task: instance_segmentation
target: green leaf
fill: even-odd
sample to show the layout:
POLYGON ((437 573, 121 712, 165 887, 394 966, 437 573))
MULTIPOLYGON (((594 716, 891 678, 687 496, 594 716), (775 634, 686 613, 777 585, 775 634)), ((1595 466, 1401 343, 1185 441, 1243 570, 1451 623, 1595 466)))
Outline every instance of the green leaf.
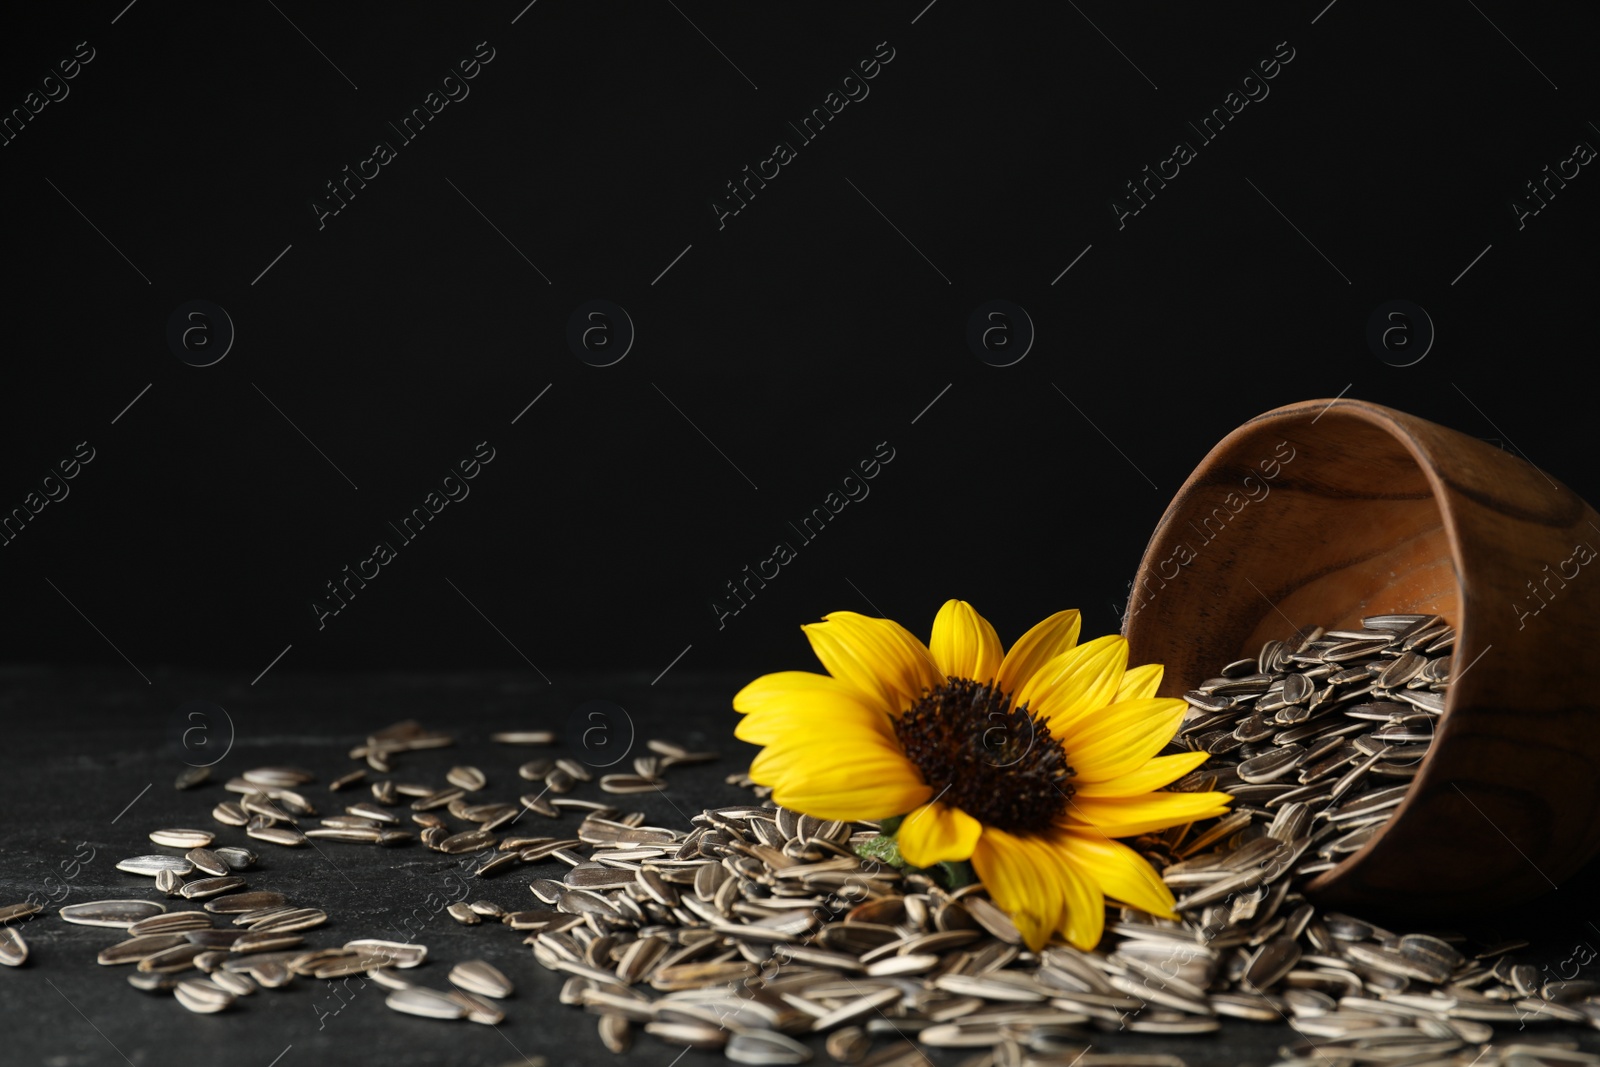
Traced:
POLYGON ((864 858, 876 860, 897 868, 903 868, 908 866, 900 853, 896 839, 891 836, 881 834, 856 846, 855 850, 858 855, 864 858))
POLYGON ((898 830, 905 819, 907 815, 898 815, 889 817, 879 821, 881 835, 892 837, 897 835, 898 830))
POLYGON ((949 890, 959 889, 976 881, 975 871, 967 861, 942 861, 930 869, 933 877, 949 890))

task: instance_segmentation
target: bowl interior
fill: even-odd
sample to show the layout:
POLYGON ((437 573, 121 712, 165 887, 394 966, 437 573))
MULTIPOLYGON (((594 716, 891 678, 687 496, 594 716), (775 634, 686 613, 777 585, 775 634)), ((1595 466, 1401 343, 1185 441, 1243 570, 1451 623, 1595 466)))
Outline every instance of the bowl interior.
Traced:
POLYGON ((1406 442, 1353 409, 1335 409, 1259 420, 1245 425, 1219 444, 1185 484, 1154 534, 1130 599, 1126 628, 1135 661, 1166 664, 1161 695, 1178 696, 1234 659, 1255 655, 1266 640, 1290 638, 1315 628, 1356 628, 1365 614, 1436 613, 1458 625, 1461 591, 1451 539, 1427 468, 1406 442))

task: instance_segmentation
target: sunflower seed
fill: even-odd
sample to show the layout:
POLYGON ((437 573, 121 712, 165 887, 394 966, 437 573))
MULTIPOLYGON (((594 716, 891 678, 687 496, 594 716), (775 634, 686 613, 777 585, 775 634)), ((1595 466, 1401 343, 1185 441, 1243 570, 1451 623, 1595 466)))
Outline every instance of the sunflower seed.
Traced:
POLYGON ((513 990, 510 980, 500 971, 482 960, 473 960, 454 965, 447 977, 451 983, 469 992, 496 998, 510 997, 513 990))
POLYGON ((244 780, 258 786, 290 788, 313 781, 315 776, 311 772, 296 768, 284 767, 262 767, 245 771, 242 775, 244 780))
POLYGON ((315 908, 297 908, 275 914, 251 925, 250 932, 274 932, 283 933, 314 928, 327 922, 328 916, 325 911, 315 908))
POLYGON ((246 826, 250 818, 239 803, 231 801, 224 801, 215 806, 212 812, 212 816, 216 821, 225 825, 236 826, 246 826))
POLYGON ((101 965, 112 966, 133 963, 161 951, 187 943, 186 939, 181 932, 136 936, 102 949, 96 959, 101 965))
POLYGON ((304 831, 304 836, 309 839, 337 841, 355 843, 378 844, 381 840, 384 834, 376 829, 360 828, 321 827, 304 831))
POLYGON ((231 948, 232 944, 247 931, 209 928, 197 928, 183 931, 185 941, 210 949, 224 949, 231 948))
POLYGON ((559 818, 561 813, 552 802, 544 798, 542 794, 525 794, 520 799, 521 804, 526 808, 549 818, 559 818))
POLYGON ((236 875, 207 878, 188 882, 181 887, 180 894, 187 899, 203 899, 220 895, 244 888, 247 884, 244 878, 236 875))
POLYGON ((411 987, 411 983, 396 971, 386 966, 372 968, 367 973, 367 977, 386 989, 402 989, 411 987))
POLYGON ((206 766, 191 766, 186 768, 177 775, 174 784, 176 790, 186 790, 194 788, 208 780, 210 776, 210 768, 206 766))
POLYGON ((252 928, 265 921, 288 913, 297 909, 290 906, 277 906, 253 909, 235 914, 231 921, 234 926, 252 928))
POLYGON ((180 876, 189 875, 194 869, 193 864, 185 858, 162 855, 147 855, 130 858, 117 863, 116 868, 127 873, 153 877, 162 870, 171 871, 180 876))
POLYGON ((177 982, 174 988, 174 993, 177 1001, 190 1011, 203 1014, 220 1012, 231 1006, 235 1000, 234 994, 209 979, 191 979, 177 982))
POLYGON ((865 1057, 871 1046, 871 1040, 861 1028, 853 1026, 847 1026, 833 1032, 826 1040, 825 1047, 829 1056, 839 1063, 850 1064, 858 1063, 865 1057))
POLYGON ((522 763, 518 769, 519 777, 531 781, 542 781, 554 767, 553 759, 545 758, 540 758, 522 763))
POLYGON ((460 989, 455 989, 445 993, 449 998, 461 1004, 465 1010, 465 1017, 468 1021, 485 1025, 496 1026, 505 1019, 504 1013, 495 1004, 476 994, 460 989))
POLYGON ((1022 935, 1010 918, 1002 911, 987 900, 980 898, 972 898, 965 902, 966 909, 979 924, 992 935, 1004 942, 1012 944, 1022 944, 1022 935))
POLYGON ((209 928, 214 925, 211 917, 202 911, 179 911, 153 914, 133 923, 126 928, 131 938, 153 934, 170 933, 209 928))
POLYGON ((493 834, 485 830, 473 830, 449 836, 439 842, 436 849, 447 854, 462 854, 493 846, 497 839, 493 834))
POLYGON ((618 774, 609 774, 601 777, 599 783, 601 790, 608 793, 625 795, 638 793, 657 792, 665 788, 666 783, 660 779, 638 775, 618 774))
POLYGON ((285 897, 280 893, 274 891, 259 890, 231 894, 207 901, 203 906, 205 910, 214 914, 241 914, 262 909, 281 907, 285 901, 285 897))
POLYGON ((140 972, 169 974, 184 971, 194 966, 195 959, 205 952, 210 951, 203 946, 188 943, 181 934, 152 935, 158 937, 175 937, 180 939, 180 943, 166 948, 147 953, 137 960, 135 966, 140 972))
POLYGON ((1237 765, 1236 771, 1240 779, 1247 783, 1256 784, 1274 781, 1292 771, 1304 761, 1305 749, 1295 743, 1272 748, 1237 765))
POLYGON ((212 984, 237 997, 253 994, 258 988, 257 983, 246 974, 218 970, 212 972, 209 979, 212 984))
POLYGON ((729 1038, 724 1051, 727 1059, 737 1063, 759 1065, 800 1064, 809 1061, 811 1057, 811 1050, 803 1044, 778 1032, 763 1030, 748 1030, 733 1035, 729 1038))
POLYGON ((417 966, 426 959, 428 951, 425 945, 376 939, 357 939, 345 943, 343 948, 348 951, 355 951, 376 957, 382 957, 389 961, 387 965, 401 969, 406 969, 417 966))
POLYGON ((263 930, 252 928, 234 941, 230 947, 233 953, 250 953, 282 950, 301 943, 304 939, 296 933, 278 930, 263 930))
POLYGON ((374 803, 359 802, 345 807, 344 810, 347 815, 370 820, 377 823, 386 824, 398 824, 400 820, 397 816, 386 808, 374 803))
POLYGON ((328 787, 331 791, 339 791, 351 785, 358 783, 364 779, 367 773, 366 769, 359 768, 331 781, 328 787))
POLYGON ((552 731, 542 730, 527 730, 525 731, 510 731, 498 732, 491 735, 490 740, 495 743, 514 745, 543 745, 554 744, 555 736, 552 731))
POLYGON ((289 847, 297 847, 307 844, 307 837, 298 830, 290 827, 274 826, 266 826, 257 828, 251 828, 246 831, 250 837, 289 847))
POLYGON ((446 779, 451 785, 472 793, 482 789, 487 785, 487 777, 480 769, 470 766, 458 766, 452 768, 447 772, 446 779))
POLYGON ((653 1021, 645 1024, 644 1030, 666 1042, 696 1048, 713 1049, 722 1047, 728 1040, 728 1032, 718 1025, 699 1022, 675 1022, 653 1021))
POLYGON ((450 802, 462 798, 466 791, 460 787, 454 786, 443 790, 431 792, 412 801, 410 808, 414 811, 424 812, 447 806, 450 802))
MULTIPOLYGON (((265 793, 251 793, 243 796, 239 802, 242 809, 247 813, 263 817, 268 825, 278 823, 295 824, 294 815, 285 806, 281 806, 265 793)), ((258 824, 253 818, 247 825, 258 824)))
POLYGON ((184 858, 190 861, 197 871, 214 876, 222 876, 228 874, 232 869, 224 859, 208 848, 202 847, 195 847, 186 852, 184 858))
POLYGON ((137 900, 99 900, 67 905, 60 908, 57 913, 61 919, 73 924, 125 929, 135 923, 166 911, 165 906, 156 902, 137 900))
POLYGON ((0 965, 19 967, 25 963, 29 954, 29 947, 18 929, 7 926, 0 929, 0 965))
POLYGON ((569 870, 563 878, 564 884, 585 888, 618 888, 635 884, 637 877, 634 870, 589 862, 583 862, 569 870))
POLYGON ((0 926, 21 918, 29 917, 42 911, 43 905, 33 902, 26 902, 12 905, 0 906, 0 926))
POLYGON ((599 1036, 603 1045, 611 1052, 619 1054, 627 1052, 631 1045, 632 1034, 630 1024, 624 1016, 614 1013, 601 1014, 598 1025, 599 1036))
POLYGON ((365 974, 385 963, 382 958, 358 953, 340 953, 320 959, 310 967, 312 977, 322 980, 338 979, 365 974))
POLYGON ((438 1019, 460 1019, 466 1016, 467 1010, 459 1000, 453 999, 447 994, 415 985, 391 991, 385 998, 386 1005, 392 1009, 403 1013, 438 1019))
POLYGON ((1302 952, 1295 939, 1285 936, 1280 936, 1262 945, 1247 963, 1243 981, 1247 988, 1256 991, 1272 987, 1286 975, 1300 960, 1302 952))

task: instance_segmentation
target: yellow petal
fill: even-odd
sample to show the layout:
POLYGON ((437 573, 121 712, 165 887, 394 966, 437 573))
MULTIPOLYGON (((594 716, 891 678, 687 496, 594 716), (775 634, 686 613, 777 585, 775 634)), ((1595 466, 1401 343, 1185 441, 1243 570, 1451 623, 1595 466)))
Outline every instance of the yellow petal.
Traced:
POLYGON ((1061 888, 1054 866, 1041 869, 1020 838, 986 826, 972 854, 973 867, 994 903, 1009 915, 1031 950, 1036 951, 1044 946, 1060 922, 1062 905, 1061 888))
POLYGON ((763 782, 756 774, 752 763, 752 778, 773 788, 772 799, 780 805, 821 819, 882 819, 907 812, 929 800, 933 790, 922 782, 917 770, 902 756, 881 751, 853 752, 836 748, 819 750, 832 758, 803 760, 785 767, 779 777, 763 782))
POLYGON ((1085 782, 1109 781, 1136 771, 1159 752, 1174 736, 1189 706, 1183 700, 1170 698, 1147 698, 1114 705, 1086 718, 1077 720, 1062 728, 1054 720, 1050 725, 1052 735, 1059 739, 1078 778, 1085 782))
POLYGON ((826 736, 842 729, 865 731, 887 742, 894 742, 894 726, 887 715, 859 702, 830 695, 795 702, 791 707, 774 704, 744 715, 733 729, 733 736, 756 745, 782 744, 826 736))
POLYGON ((1176 825, 1224 814, 1231 799, 1229 794, 1221 792, 1193 793, 1153 792, 1133 797, 1099 797, 1075 796, 1069 803, 1061 824, 1064 829, 1080 829, 1091 825, 1108 837, 1126 837, 1158 831, 1176 825))
POLYGON ((1151 865, 1137 852, 1125 845, 1093 832, 1062 832, 1053 839, 1077 868, 1083 872, 1110 898, 1163 918, 1179 918, 1172 909, 1174 901, 1172 893, 1151 865))
POLYGON ((825 622, 809 624, 802 627, 818 659, 834 678, 847 684, 894 715, 906 710, 928 689, 937 688, 945 683, 927 650, 918 639, 892 620, 871 618, 852 612, 835 612, 825 616, 825 622))
POLYGON ((932 793, 928 787, 899 785, 826 792, 809 792, 804 789, 773 789, 772 798, 783 807, 824 820, 886 819, 920 803, 932 793))
POLYGON ((960 810, 934 800, 909 814, 897 832, 896 837, 901 855, 911 864, 922 867, 945 861, 964 861, 970 858, 983 830, 980 821, 960 810))
POLYGON ((1086 782, 1075 779, 1071 782, 1078 796, 1113 797, 1126 797, 1145 793, 1165 787, 1201 765, 1209 756, 1204 752, 1189 752, 1172 755, 1155 757, 1129 773, 1101 782, 1086 782))
POLYGON ((1067 723, 1104 707, 1112 701, 1121 682, 1128 655, 1127 641, 1119 635, 1107 635, 1065 652, 1043 665, 1016 698, 1017 703, 1027 703, 1029 709, 1052 720, 1067 723))
POLYGON ((1014 698, 1018 692, 1046 662, 1074 647, 1081 629, 1081 617, 1078 609, 1070 609, 1053 614, 1033 627, 1013 644, 1003 660, 998 673, 998 683, 1001 690, 1014 698))
POLYGON ((756 784, 774 785, 784 776, 792 772, 809 773, 819 768, 848 763, 863 765, 909 763, 898 746, 859 731, 852 733, 846 731, 837 736, 812 736, 804 738, 792 738, 764 747, 751 762, 750 773, 756 784))
POLYGON ((785 671, 763 675, 750 682, 733 697, 733 710, 746 714, 776 708, 788 708, 814 701, 831 705, 847 702, 885 712, 892 710, 864 699, 864 695, 856 688, 831 676, 808 671, 785 671))
POLYGON ((1103 933, 1105 914, 1104 896, 1098 884, 1083 870, 1075 864, 1073 857, 1058 845, 1041 839, 1037 847, 1045 854, 1054 858, 1057 872, 1057 881, 1063 897, 1063 905, 1058 927, 1068 942, 1081 950, 1090 951, 1099 943, 1103 933))
POLYGON ((1148 664, 1126 670, 1112 703, 1155 696, 1162 680, 1164 669, 1161 664, 1148 664))
POLYGON ((1000 641, 994 628, 966 602, 952 599, 945 603, 935 619, 928 649, 941 675, 989 683, 995 679, 1002 660, 1000 641))

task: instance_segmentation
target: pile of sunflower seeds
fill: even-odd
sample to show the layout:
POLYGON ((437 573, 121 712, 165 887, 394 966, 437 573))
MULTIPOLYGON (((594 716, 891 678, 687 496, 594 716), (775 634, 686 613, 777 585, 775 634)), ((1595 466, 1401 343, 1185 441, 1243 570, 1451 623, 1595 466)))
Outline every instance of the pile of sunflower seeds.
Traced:
MULTIPOLYGON (((449 971, 447 992, 416 986, 399 973, 426 961, 427 946, 365 937, 330 948, 305 947, 303 933, 330 920, 321 908, 292 906, 281 892, 251 889, 244 876, 259 860, 248 847, 216 846, 214 831, 165 826, 148 832, 152 844, 179 852, 131 856, 115 866, 126 874, 148 877, 166 898, 204 902, 200 908, 168 912, 165 904, 152 900, 99 900, 64 906, 57 914, 68 923, 125 930, 128 937, 98 953, 100 965, 134 965, 128 982, 142 991, 173 994, 178 1003, 197 1013, 222 1012, 259 988, 284 989, 297 977, 324 980, 370 979, 391 991, 385 1002, 393 1009, 413 1015, 499 1024, 505 1015, 487 999, 511 996, 512 982, 484 960, 462 962, 449 971)), ((312 772, 292 767, 253 767, 223 784, 237 799, 217 803, 211 815, 223 828, 242 828, 249 838, 286 848, 317 847, 318 841, 394 845, 416 840, 441 853, 463 856, 462 864, 479 878, 557 855, 578 838, 496 836, 493 832, 529 811, 554 819, 571 810, 643 822, 643 813, 625 815, 607 803, 565 797, 543 800, 547 792, 564 793, 593 776, 581 762, 563 758, 523 763, 519 777, 542 782, 545 788, 518 803, 476 802, 468 795, 488 787, 488 775, 474 766, 451 767, 443 787, 385 779, 371 784, 373 800, 347 804, 341 814, 319 816, 304 788, 316 779, 312 772), (400 830, 403 804, 420 833, 400 830), (437 808, 472 828, 452 828, 437 808)), ((652 740, 649 755, 634 759, 634 773, 601 776, 600 789, 619 794, 665 789, 665 768, 717 758, 662 740, 652 740)), ((398 752, 451 746, 453 738, 408 720, 377 732, 349 754, 386 774, 398 752)), ((29 902, 0 908, 0 965, 23 966, 30 949, 13 923, 33 918, 44 907, 29 902)), ((452 904, 450 914, 461 922, 501 916, 504 910, 490 901, 452 904)), ((497 744, 553 744, 548 730, 495 734, 497 744)), ((210 779, 208 768, 186 768, 174 782, 178 790, 193 789, 210 779)), ((359 769, 329 783, 334 794, 364 780, 367 770, 359 769)))
MULTIPOLYGON (((1124 910, 1093 953, 1057 944, 1034 954, 979 885, 945 889, 925 872, 895 868, 855 851, 879 832, 875 824, 820 821, 764 802, 703 811, 687 830, 645 825, 645 814, 566 794, 593 777, 575 760, 533 759, 518 774, 544 786, 515 805, 476 798, 490 777, 474 766, 453 767, 443 787, 386 779, 371 784, 372 796, 301 829, 317 812, 302 791, 313 777, 294 768, 254 768, 225 784, 240 799, 217 806, 216 820, 278 847, 316 847, 319 840, 397 846, 413 836, 399 827, 407 815, 424 842, 483 878, 526 864, 559 865, 557 876, 533 879, 529 908, 509 911, 489 900, 454 903, 448 912, 459 924, 520 934, 540 965, 566 976, 558 999, 597 1015, 600 1042, 620 1054, 642 1033, 672 1045, 718 1050, 736 1064, 800 1064, 814 1056, 804 1037, 821 1036, 832 1060, 875 1067, 926 1065, 925 1048, 971 1049, 962 1067, 1182 1067, 1173 1055, 1094 1051, 1102 1033, 1198 1034, 1217 1031, 1225 1018, 1289 1023, 1305 1040, 1280 1050, 1285 1066, 1371 1063, 1513 1065, 1600 1063, 1571 1044, 1493 1043, 1493 1024, 1600 1024, 1600 984, 1551 980, 1506 955, 1519 944, 1473 947, 1451 932, 1397 934, 1348 916, 1319 912, 1296 890, 1321 868, 1305 854, 1393 805, 1338 819, 1351 799, 1378 794, 1365 779, 1388 757, 1362 754, 1367 770, 1342 790, 1278 801, 1297 787, 1257 793, 1236 767, 1207 767, 1178 785, 1234 792, 1239 803, 1226 817, 1135 840, 1179 895, 1180 922, 1124 910), (582 819, 560 836, 496 835, 525 813, 582 819)), ((504 1016, 492 1000, 512 994, 511 979, 481 960, 456 965, 447 991, 412 985, 405 973, 427 960, 426 945, 363 938, 317 949, 301 939, 329 917, 244 882, 257 859, 247 848, 215 846, 210 831, 162 827, 150 840, 183 854, 133 857, 118 868, 152 878, 167 897, 203 901, 202 910, 168 912, 159 901, 99 901, 62 908, 63 920, 124 929, 129 937, 100 954, 103 965, 134 964, 133 986, 170 993, 191 1012, 220 1012, 257 988, 285 988, 296 976, 330 980, 360 976, 388 989, 389 1008, 424 1017, 498 1023, 504 1016)), ((1291 651, 1270 644, 1248 673, 1270 676, 1236 704, 1240 724, 1303 705, 1277 698, 1313 665, 1299 659, 1357 639, 1318 632, 1291 651)), ((368 765, 330 783, 334 793, 363 782, 367 769, 389 774, 399 753, 451 744, 449 737, 405 722, 373 735, 350 753, 368 765)), ((1398 693, 1401 682, 1362 667, 1375 684, 1316 698, 1345 666, 1311 679, 1301 724, 1320 724, 1365 695, 1372 704, 1398 693)), ((613 795, 660 789, 667 767, 716 757, 655 740, 630 775, 610 776, 613 795)), ((33 915, 37 904, 0 908, 0 963, 24 961, 28 949, 8 922, 33 915)), ((1401 644, 1429 629, 1394 617, 1365 621, 1401 644)), ((547 732, 496 735, 502 744, 551 744, 547 732)), ((1435 680, 1402 692, 1440 694, 1448 669, 1435 680)), ((1245 742, 1217 763, 1256 758, 1245 742)), ((1227 682, 1247 677, 1243 662, 1222 672, 1227 682)), ((178 788, 198 786, 205 776, 186 772, 178 788)), ((729 784, 769 792, 734 774, 729 784)), ((1187 725, 1224 712, 1200 709, 1187 725)), ((1187 731, 1185 743, 1220 726, 1187 731)))
POLYGON ((1423 1062, 1497 1064, 1600 1063, 1570 1045, 1492 1046, 1492 1023, 1597 1022, 1600 1010, 1593 983, 1544 983, 1531 965, 1512 965, 1502 945, 1471 955, 1456 935, 1396 934, 1336 913, 1318 916, 1279 873, 1271 885, 1248 887, 1213 909, 1193 908, 1176 924, 1125 911, 1094 953, 1058 946, 1027 952, 1014 925, 973 885, 949 892, 923 872, 898 870, 854 852, 877 832, 868 824, 827 823, 768 805, 703 811, 689 833, 590 816, 577 831, 589 854, 569 848, 570 871, 530 886, 543 907, 506 915, 545 967, 569 976, 559 998, 598 1015, 600 1039, 615 1052, 626 1051, 638 1030, 672 1044, 722 1050, 734 1063, 803 1064, 812 1054, 797 1038, 822 1033, 834 1061, 879 1066, 925 1064, 924 1047, 977 1050, 962 1067, 1175 1064, 1176 1057, 1093 1053, 1096 1031, 1194 1035, 1219 1030, 1223 1017, 1288 1023, 1307 1039, 1282 1051, 1286 1063, 1423 1062))
MULTIPOLYGON (((1314 630, 1295 643, 1267 641, 1257 657, 1232 663, 1185 695, 1191 709, 1177 736, 1182 747, 1211 754, 1205 767, 1170 787, 1177 790, 1220 789, 1235 796, 1237 817, 1246 812, 1266 813, 1286 840, 1298 840, 1307 830, 1305 854, 1294 859, 1296 876, 1320 873, 1364 846, 1400 805, 1431 744, 1451 673, 1455 630, 1437 615, 1382 615, 1364 618, 1362 630, 1314 630)), ((1180 864, 1183 885, 1214 887, 1195 864, 1180 864)), ((1237 821, 1219 832, 1218 841, 1247 824, 1237 821)), ((1192 856, 1204 843, 1187 847, 1192 856)), ((1216 900, 1238 888, 1230 885, 1216 900)))

